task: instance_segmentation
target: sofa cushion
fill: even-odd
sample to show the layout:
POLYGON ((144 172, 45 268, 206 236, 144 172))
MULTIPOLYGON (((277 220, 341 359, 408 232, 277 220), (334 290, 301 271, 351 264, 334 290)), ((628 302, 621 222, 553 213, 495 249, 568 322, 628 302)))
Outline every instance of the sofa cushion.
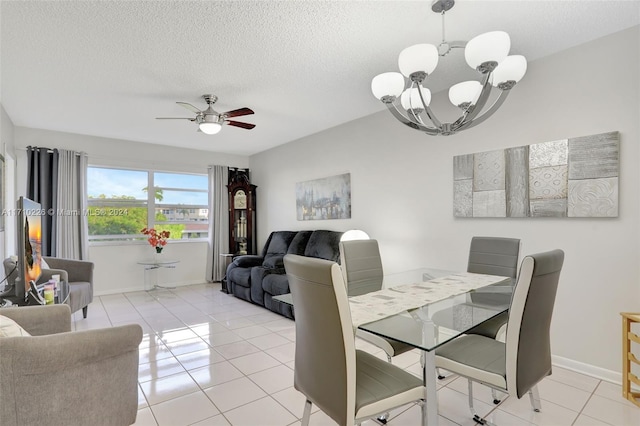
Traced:
POLYGON ((264 292, 274 296, 285 294, 290 292, 287 276, 283 274, 284 275, 273 274, 269 274, 264 277, 262 283, 262 288, 264 292))
POLYGON ((272 233, 262 266, 269 268, 276 268, 283 267, 283 256, 286 254, 290 244, 296 235, 296 232, 292 231, 278 231, 272 233))
POLYGON ((287 252, 288 254, 303 255, 306 247, 308 243, 310 237, 313 231, 299 231, 294 238, 291 243, 287 252))
POLYGON ((333 261, 339 263, 339 244, 342 232, 323 230, 317 230, 312 232, 304 252, 304 256, 318 258, 333 261))

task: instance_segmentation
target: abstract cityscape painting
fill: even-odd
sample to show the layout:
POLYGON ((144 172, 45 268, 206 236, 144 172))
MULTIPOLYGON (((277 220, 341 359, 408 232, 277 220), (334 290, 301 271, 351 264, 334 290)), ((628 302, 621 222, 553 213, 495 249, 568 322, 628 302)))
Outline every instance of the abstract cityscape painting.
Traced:
POLYGON ((296 183, 296 200, 297 220, 315 220, 338 219, 347 219, 351 218, 351 194, 350 173, 339 175, 308 181, 296 183))
POLYGON ((453 162, 454 188, 454 217, 618 217, 619 135, 618 131, 594 135, 566 139, 486 152, 455 156, 453 162))

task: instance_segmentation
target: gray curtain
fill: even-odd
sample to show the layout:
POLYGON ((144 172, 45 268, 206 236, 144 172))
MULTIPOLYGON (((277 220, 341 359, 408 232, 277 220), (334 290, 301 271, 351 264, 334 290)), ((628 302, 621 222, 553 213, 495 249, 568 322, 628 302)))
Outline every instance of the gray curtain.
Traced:
POLYGON ((62 258, 82 260, 88 259, 87 247, 88 243, 88 225, 87 216, 83 213, 87 211, 86 190, 88 157, 86 153, 63 150, 59 150, 58 179, 57 206, 61 214, 55 215, 55 227, 56 231, 55 246, 56 256, 62 258))
POLYGON ((207 257, 206 276, 207 282, 214 282, 221 281, 224 277, 226 272, 225 269, 226 264, 225 259, 221 258, 220 254, 228 253, 229 247, 229 239, 228 194, 226 186, 228 182, 228 167, 218 165, 208 167, 209 187, 209 240, 207 257))
POLYGON ((42 255, 47 256, 57 256, 56 250, 54 242, 57 234, 56 224, 54 220, 55 215, 48 213, 57 211, 58 175, 58 159, 59 155, 58 150, 46 148, 27 146, 27 186, 26 197, 34 201, 40 203, 41 207, 47 214, 42 216, 42 255))

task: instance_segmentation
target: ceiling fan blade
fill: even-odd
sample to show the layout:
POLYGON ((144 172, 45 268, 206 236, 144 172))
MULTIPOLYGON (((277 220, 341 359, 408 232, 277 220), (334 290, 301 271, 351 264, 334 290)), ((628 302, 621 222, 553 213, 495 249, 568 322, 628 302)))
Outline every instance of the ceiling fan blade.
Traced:
POLYGON ((182 102, 175 102, 179 105, 193 112, 197 113, 201 113, 202 111, 198 109, 198 108, 188 103, 182 102))
POLYGON ((249 108, 244 107, 246 108, 242 108, 230 111, 225 112, 220 115, 222 115, 230 118, 233 117, 248 115, 254 114, 254 111, 249 108))
POLYGON ((158 119, 165 120, 163 119, 172 120, 186 120, 195 121, 195 118, 177 117, 156 117, 156 119, 158 119))
POLYGON ((251 129, 255 128, 256 125, 254 124, 241 122, 230 120, 225 120, 226 124, 233 126, 242 128, 247 129, 251 129))

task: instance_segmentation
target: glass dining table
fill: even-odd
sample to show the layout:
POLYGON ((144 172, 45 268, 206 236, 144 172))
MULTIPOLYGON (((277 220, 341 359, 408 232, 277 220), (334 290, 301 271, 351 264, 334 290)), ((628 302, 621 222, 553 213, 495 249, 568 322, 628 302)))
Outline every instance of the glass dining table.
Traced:
MULTIPOLYGON (((435 362, 435 350, 440 346, 508 310, 514 283, 512 278, 463 272, 454 272, 431 268, 420 268, 412 270, 385 275, 382 290, 349 298, 353 327, 389 339, 405 343, 422 351, 421 361, 425 386, 426 410, 423 410, 423 423, 430 426, 438 424, 437 377, 435 362)), ((273 297, 284 303, 292 304, 292 299, 290 294, 273 297)))

